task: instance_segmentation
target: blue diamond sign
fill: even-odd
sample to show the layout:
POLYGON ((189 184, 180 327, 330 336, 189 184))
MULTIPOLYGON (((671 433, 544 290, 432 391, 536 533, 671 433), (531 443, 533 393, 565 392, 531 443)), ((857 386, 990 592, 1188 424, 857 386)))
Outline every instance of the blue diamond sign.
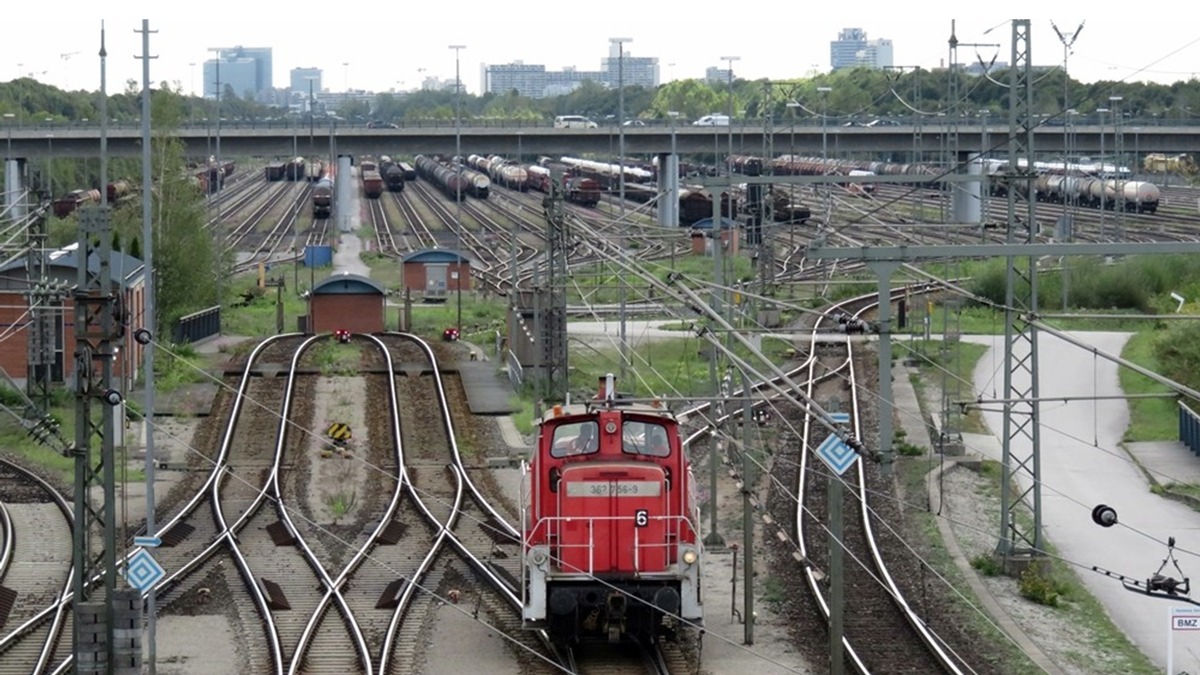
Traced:
POLYGON ((857 453, 835 434, 831 433, 817 448, 817 455, 834 471, 840 476, 851 466, 857 458, 857 453))
POLYGON ((146 592, 165 576, 165 571, 161 566, 147 550, 141 549, 131 556, 126 567, 125 574, 128 583, 140 592, 146 592))

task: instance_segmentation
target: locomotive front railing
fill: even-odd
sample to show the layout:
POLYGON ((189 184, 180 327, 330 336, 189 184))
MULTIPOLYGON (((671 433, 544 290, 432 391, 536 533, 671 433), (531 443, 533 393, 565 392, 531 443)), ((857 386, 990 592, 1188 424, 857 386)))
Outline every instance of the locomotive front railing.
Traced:
POLYGON ((595 533, 597 524, 603 522, 614 524, 624 522, 634 524, 634 538, 632 545, 635 571, 641 572, 642 552, 662 548, 666 560, 673 561, 673 549, 682 541, 698 541, 699 537, 690 519, 684 516, 645 516, 647 525, 657 522, 666 523, 662 542, 644 543, 639 540, 641 527, 637 527, 638 516, 602 516, 592 517, 572 516, 542 517, 526 535, 525 548, 530 547, 535 540, 546 539, 554 556, 553 564, 563 572, 585 574, 593 574, 595 570, 595 533), (565 569, 565 551, 587 550, 587 569, 565 569), (565 525, 582 524, 588 532, 584 543, 563 543, 568 536, 564 531, 565 525))

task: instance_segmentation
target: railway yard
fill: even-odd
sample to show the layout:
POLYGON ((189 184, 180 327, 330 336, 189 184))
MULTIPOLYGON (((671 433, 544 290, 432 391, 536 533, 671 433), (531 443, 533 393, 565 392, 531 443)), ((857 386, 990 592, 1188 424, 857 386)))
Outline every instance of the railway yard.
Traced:
MULTIPOLYGON (((673 640, 568 644, 522 623, 525 510, 519 469, 494 458, 528 458, 536 440, 517 433, 511 422, 473 413, 464 369, 486 349, 399 333, 355 334, 344 344, 325 335, 284 334, 228 347, 202 399, 212 406, 197 418, 167 409, 171 468, 160 473, 156 558, 168 574, 157 586, 159 674, 205 673, 748 673, 829 673, 830 568, 844 569, 844 663, 847 673, 1146 673, 1146 659, 1096 665, 1093 652, 1113 635, 1078 626, 1069 615, 1022 600, 1016 584, 989 579, 974 584, 969 559, 983 553, 1001 506, 987 476, 951 458, 898 458, 897 476, 886 475, 875 461, 858 461, 845 473, 841 502, 830 499, 828 471, 814 453, 829 429, 771 386, 788 378, 810 400, 849 415, 849 428, 868 448, 878 445, 878 362, 872 345, 853 336, 877 317, 874 295, 833 300, 789 323, 790 355, 748 386, 770 419, 755 432, 762 448, 739 444, 743 414, 704 399, 674 404, 693 473, 703 536, 716 521, 728 546, 710 546, 703 553, 704 627, 676 625, 673 640), (755 568, 753 641, 747 644, 743 612, 744 522, 752 522, 755 568), (832 507, 846 516, 839 563, 832 561, 826 524, 832 507), (326 430, 334 422, 354 429, 351 441, 332 444, 326 430), (942 536, 935 532, 943 507, 952 517, 942 536)), ((537 164, 473 156, 471 172, 421 156, 393 161, 382 156, 347 176, 334 175, 332 162, 242 164, 209 199, 210 229, 236 257, 238 273, 291 263, 307 248, 357 239, 381 264, 369 272, 392 290, 402 285, 398 259, 424 249, 457 249, 471 260, 472 296, 492 298, 536 283, 547 242, 543 175, 575 170, 563 208, 570 229, 568 269, 584 271, 618 256, 660 278, 693 252, 692 229, 659 227, 640 172, 619 189, 601 169, 558 160, 537 164), (353 181, 353 219, 339 232, 327 202, 338 181, 353 181)), ((859 265, 808 260, 806 247, 820 235, 840 245, 1005 242, 1006 196, 984 191, 978 225, 951 224, 948 194, 939 185, 856 184, 848 173, 844 184, 777 186, 770 195, 780 214, 763 224, 775 284, 818 284, 864 273, 859 265)), ((6 459, 0 467, 0 601, 12 608, 0 621, 0 673, 64 673, 71 652, 69 491, 6 459)), ((1155 187, 1154 208, 1046 196, 1037 213, 1046 239, 1069 208, 1075 241, 1195 241, 1200 228, 1195 187, 1155 187)), ((912 444, 931 448, 927 407, 940 397, 935 385, 914 392, 906 366, 895 365, 896 419, 912 444)), ((660 303, 655 317, 694 322, 678 302, 636 298, 635 307, 660 303)), ((131 500, 125 535, 139 532, 141 507, 131 500)), ((679 213, 711 213, 711 202, 688 206, 681 200, 679 213)), ((905 292, 938 294, 944 289, 915 282, 905 292)), ((712 199, 682 177, 689 199, 712 199)), ((794 175, 813 172, 799 157, 789 159, 794 175)), ((743 190, 725 201, 733 211, 748 198, 743 190)))

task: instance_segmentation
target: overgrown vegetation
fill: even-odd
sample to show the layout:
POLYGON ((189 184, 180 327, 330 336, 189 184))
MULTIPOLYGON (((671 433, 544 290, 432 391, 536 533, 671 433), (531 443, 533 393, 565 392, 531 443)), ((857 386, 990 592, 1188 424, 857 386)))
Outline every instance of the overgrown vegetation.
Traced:
MULTIPOLYGON (((766 88, 763 80, 733 79, 731 95, 728 82, 697 79, 673 80, 653 89, 627 85, 621 97, 616 89, 588 79, 568 94, 540 99, 527 98, 514 91, 476 95, 440 89, 378 94, 374 101, 349 101, 336 110, 325 110, 353 123, 373 119, 385 122, 449 121, 455 117, 456 103, 464 116, 478 124, 493 120, 509 123, 543 123, 560 114, 584 114, 603 122, 617 117, 622 97, 626 116, 668 122, 675 111, 685 121, 732 107, 748 118, 761 119, 768 113, 776 120, 812 123, 813 118, 786 106, 790 100, 824 108, 834 119, 877 116, 908 117, 912 111, 891 92, 903 92, 933 108, 945 107, 947 84, 944 72, 921 69, 900 73, 860 68, 795 77, 766 88)), ((1051 124, 1061 123, 1064 86, 1074 107, 1082 111, 1107 105, 1110 95, 1123 96, 1123 107, 1136 116, 1167 122, 1189 116, 1188 109, 1200 96, 1200 85, 1194 80, 1168 85, 1136 82, 1077 82, 1056 71, 1035 88, 1032 111, 1051 124)), ((18 123, 40 122, 48 117, 59 123, 98 119, 98 95, 93 92, 67 92, 25 77, 0 84, 0 112, 13 113, 18 123)), ((230 126, 288 121, 285 111, 259 104, 227 84, 221 98, 221 116, 230 126)), ((996 115, 1007 108, 1007 90, 986 84, 968 88, 960 104, 971 110, 987 110, 996 115)), ((139 117, 137 84, 130 79, 124 91, 110 95, 108 110, 117 122, 131 122, 139 117)), ((216 119, 215 102, 197 97, 180 97, 193 119, 216 119)))

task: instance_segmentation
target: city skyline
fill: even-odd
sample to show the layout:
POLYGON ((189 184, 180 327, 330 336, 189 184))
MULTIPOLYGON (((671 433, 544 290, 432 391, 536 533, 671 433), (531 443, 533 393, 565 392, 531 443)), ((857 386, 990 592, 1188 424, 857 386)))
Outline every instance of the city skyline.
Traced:
MULTIPOLYGON (((203 12, 164 11, 160 5, 137 1, 106 8, 65 0, 69 21, 57 24, 50 40, 45 38, 32 13, 15 13, 8 25, 10 59, 0 66, 0 82, 26 76, 69 90, 98 90, 100 23, 106 20, 109 91, 123 90, 128 79, 140 81, 141 17, 150 17, 152 82, 168 81, 198 96, 204 87, 203 63, 213 57, 212 48, 242 45, 273 49, 271 80, 285 88, 292 68, 321 68, 325 90, 368 90, 380 92, 418 89, 426 78, 453 82, 455 67, 453 44, 466 45, 459 55, 464 90, 479 95, 484 65, 520 63, 544 65, 547 70, 594 70, 607 57, 612 36, 632 38, 624 47, 635 57, 657 58, 660 82, 705 77, 706 69, 724 67, 723 55, 738 55, 733 74, 738 79, 789 79, 830 72, 830 43, 848 26, 894 43, 893 61, 897 66, 935 69, 946 66, 952 18, 957 17, 955 33, 961 45, 999 43, 999 47, 959 47, 960 62, 1009 61, 1009 19, 991 9, 967 9, 956 3, 933 1, 918 12, 874 0, 864 0, 856 5, 853 19, 831 12, 815 17, 787 3, 761 1, 729 10, 745 19, 746 30, 730 32, 728 17, 695 13, 682 20, 676 9, 617 0, 569 29, 544 32, 529 31, 529 14, 496 12, 492 4, 463 0, 455 11, 461 17, 473 12, 482 20, 447 22, 430 8, 404 8, 405 24, 440 27, 408 31, 398 38, 393 21, 370 21, 351 12, 328 12, 307 32, 279 19, 278 7, 260 8, 213 0, 203 12), (748 20, 769 15, 773 21, 748 20)), ((1132 25, 1123 17, 1100 13, 1094 3, 1060 3, 1051 10, 1044 3, 1014 2, 1006 10, 1033 21, 1033 61, 1040 66, 1062 64, 1063 48, 1050 20, 1068 37, 1085 21, 1068 63, 1072 78, 1088 83, 1099 80, 1173 82, 1194 78, 1200 62, 1200 41, 1184 22, 1132 25)))

